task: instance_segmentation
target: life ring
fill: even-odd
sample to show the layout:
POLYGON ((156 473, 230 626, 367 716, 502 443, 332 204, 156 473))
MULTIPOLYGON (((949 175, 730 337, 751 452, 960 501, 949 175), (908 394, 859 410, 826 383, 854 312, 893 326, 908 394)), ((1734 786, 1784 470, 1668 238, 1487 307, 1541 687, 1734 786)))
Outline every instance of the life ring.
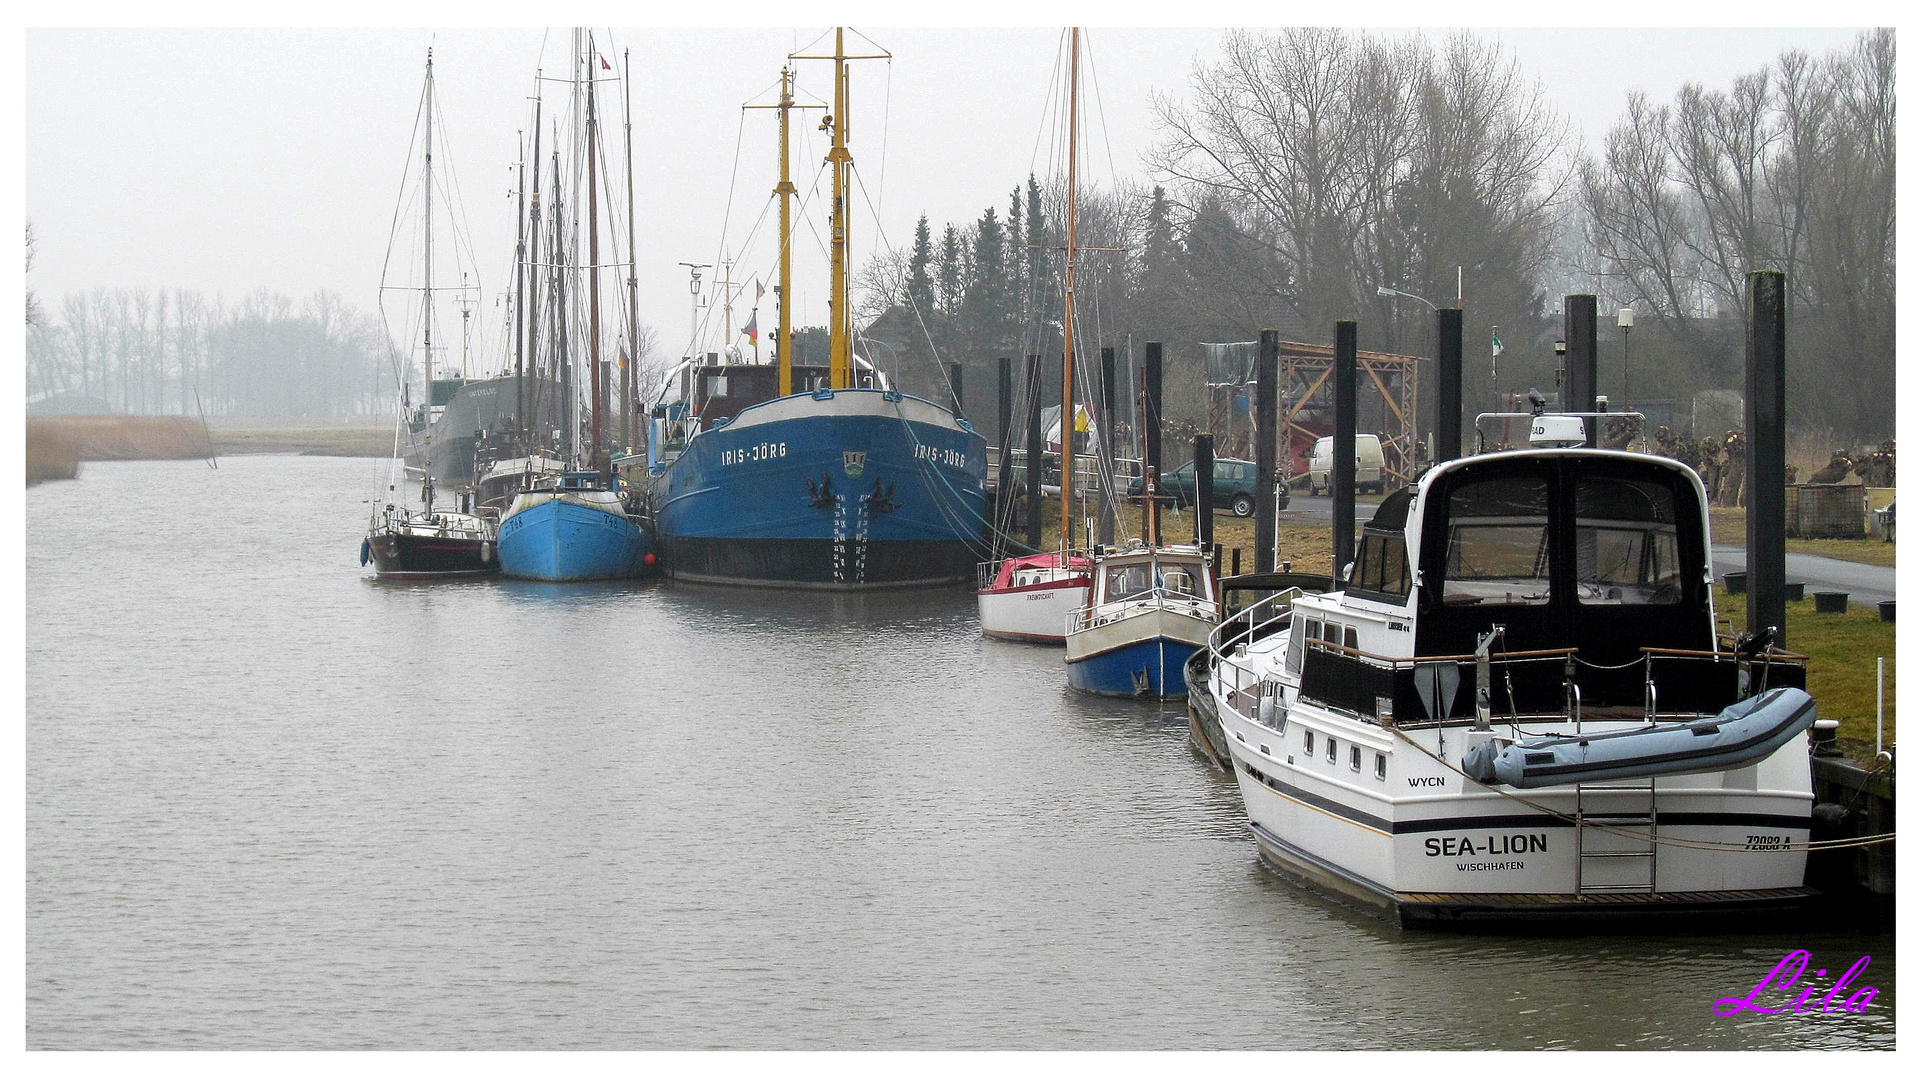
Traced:
POLYGON ((360 562, 363 567, 371 561, 371 545, 369 540, 364 537, 360 550, 360 562))

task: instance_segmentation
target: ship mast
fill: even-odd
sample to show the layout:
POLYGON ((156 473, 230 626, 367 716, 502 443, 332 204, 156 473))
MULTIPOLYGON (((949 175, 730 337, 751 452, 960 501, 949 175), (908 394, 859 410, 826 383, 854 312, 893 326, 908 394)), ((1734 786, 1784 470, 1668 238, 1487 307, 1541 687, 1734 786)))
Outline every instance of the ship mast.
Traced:
MULTIPOLYGON (((833 168, 833 186, 829 318, 830 387, 841 390, 852 385, 852 316, 848 299, 848 256, 850 193, 852 158, 847 146, 848 130, 849 89, 847 61, 859 59, 890 59, 892 55, 884 50, 871 54, 848 54, 845 50, 845 28, 836 27, 834 54, 826 56, 791 54, 789 59, 825 59, 834 61, 834 104, 831 116, 822 123, 832 131, 832 144, 826 160, 833 168)), ((788 297, 783 293, 784 316, 788 297)))
POLYGON ((827 159, 833 170, 830 313, 830 386, 838 390, 852 385, 851 315, 848 309, 848 247, 849 187, 851 155, 847 147, 848 83, 843 29, 837 27, 834 61, 834 102, 832 122, 832 144, 827 159))
POLYGON ((537 436, 540 445, 545 445, 546 433, 539 428, 541 390, 547 381, 541 377, 542 368, 538 352, 540 317, 540 281, 538 270, 541 259, 540 231, 541 213, 540 171, 541 165, 541 98, 539 94, 539 73, 537 69, 537 91, 535 102, 531 199, 528 214, 528 249, 531 256, 524 270, 529 306, 527 321, 526 351, 536 376, 536 382, 530 411, 523 392, 523 410, 520 415, 521 453, 526 454, 537 436))
POLYGON ((602 437, 602 418, 605 400, 600 354, 598 227, 598 204, 596 174, 596 78, 592 64, 596 54, 591 33, 587 39, 588 54, 586 95, 588 228, 589 232, 589 353, 592 402, 590 437, 590 465, 596 472, 605 472, 602 463, 605 450, 602 437))
POLYGON ((775 342, 778 366, 779 394, 784 397, 793 393, 790 311, 791 284, 791 203, 796 191, 790 176, 789 112, 794 106, 792 91, 793 71, 784 65, 781 76, 781 94, 779 106, 780 166, 780 181, 775 190, 780 199, 779 280, 777 331, 775 342))
POLYGON ((629 256, 628 295, 628 342, 621 380, 621 407, 622 447, 629 452, 634 444, 633 426, 634 414, 634 381, 639 349, 638 341, 637 260, 636 252, 633 189, 631 122, 631 60, 628 49, 623 49, 623 80, 624 149, 626 162, 626 183, 629 256))
POLYGON ((1072 506, 1074 446, 1074 327, 1076 232, 1078 81, 1079 28, 1071 28, 1068 136, 1068 196, 1067 205, 1064 340, 1061 431, 1062 460, 1060 541, 1064 555, 1061 565, 1067 566, 1065 554, 1072 546, 1072 506))
POLYGON ((423 184, 424 193, 423 236, 423 258, 424 264, 422 320, 425 400, 423 405, 424 435, 422 462, 424 475, 423 496, 426 511, 431 512, 433 500, 432 456, 433 402, 433 349, 432 342, 433 320, 432 302, 433 292, 432 230, 433 182, 432 174, 433 138, 433 68, 431 46, 427 55, 424 110, 425 126, 423 184))
POLYGON ((525 356, 522 333, 526 295, 525 280, 527 257, 526 218, 526 142, 524 133, 516 132, 520 139, 521 158, 517 170, 517 209, 516 216, 517 232, 514 313, 515 387, 516 424, 524 431, 525 406, 525 356))

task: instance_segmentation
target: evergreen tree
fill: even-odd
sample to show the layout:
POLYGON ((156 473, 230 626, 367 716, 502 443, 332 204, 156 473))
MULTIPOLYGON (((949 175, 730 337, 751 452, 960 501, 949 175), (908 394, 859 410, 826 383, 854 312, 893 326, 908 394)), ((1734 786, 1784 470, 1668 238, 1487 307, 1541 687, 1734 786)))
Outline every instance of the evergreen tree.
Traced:
POLYGON ((1012 298, 1009 294, 1004 230, 993 208, 989 208, 977 224, 974 236, 972 277, 962 301, 962 338, 971 350, 982 353, 1008 349, 1014 345, 1010 314, 1012 298))
POLYGON ((935 286, 929 270, 933 255, 928 217, 923 213, 916 226, 905 291, 905 300, 908 306, 916 312, 921 319, 931 324, 936 315, 935 286))

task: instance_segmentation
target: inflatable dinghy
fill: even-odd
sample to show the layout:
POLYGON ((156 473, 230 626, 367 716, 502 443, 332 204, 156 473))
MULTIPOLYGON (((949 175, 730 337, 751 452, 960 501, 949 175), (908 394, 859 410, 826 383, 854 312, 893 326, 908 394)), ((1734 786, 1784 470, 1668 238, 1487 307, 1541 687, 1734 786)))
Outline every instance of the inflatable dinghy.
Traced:
POLYGON ((1489 741, 1474 746, 1463 756, 1462 769, 1469 777, 1482 783, 1529 788, 1739 768, 1763 759, 1812 726, 1816 712, 1812 697, 1797 688, 1777 688, 1730 706, 1715 717, 1579 736, 1553 736, 1508 743, 1489 741))

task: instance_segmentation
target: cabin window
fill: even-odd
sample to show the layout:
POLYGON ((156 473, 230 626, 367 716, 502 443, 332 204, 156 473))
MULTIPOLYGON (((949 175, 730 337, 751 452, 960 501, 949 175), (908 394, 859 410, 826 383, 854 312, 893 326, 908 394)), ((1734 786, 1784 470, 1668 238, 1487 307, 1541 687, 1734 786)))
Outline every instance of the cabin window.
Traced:
POLYGON ((1337 741, 1331 737, 1327 740, 1326 755, 1326 761, 1332 764, 1336 762, 1337 758, 1337 741))
POLYGON ((1312 620, 1304 620, 1291 617, 1291 632, 1293 636, 1287 657, 1287 668, 1290 674, 1299 674, 1302 667, 1302 659, 1305 640, 1311 639, 1318 634, 1318 625, 1312 620))
POLYGON ((1344 632, 1343 643, 1347 648, 1359 651, 1358 636, 1357 630, 1354 626, 1344 627, 1344 632))
POLYGON ((1350 765, 1351 771, 1359 772, 1362 765, 1362 755, 1360 746, 1351 745, 1350 752, 1350 765))
POLYGON ((1108 601, 1120 600, 1148 592, 1150 588, 1150 567, 1145 562, 1108 567, 1104 587, 1104 599, 1108 601))
POLYGON ((1311 756, 1314 752, 1315 739, 1313 731, 1308 729, 1304 729, 1304 749, 1305 753, 1311 756))
POLYGON ((1590 478, 1576 482, 1575 574, 1578 600, 1584 604, 1677 604, 1681 602, 1681 575, 1677 536, 1677 508, 1673 490, 1654 483, 1624 479, 1590 478))
POLYGON ((728 396, 728 379, 726 375, 720 374, 711 374, 706 377, 706 396, 711 398, 728 396))
POLYGON ((1385 779, 1387 772, 1387 760, 1385 754, 1377 753, 1375 756, 1375 774, 1378 779, 1385 779))
POLYGON ((1327 622, 1322 625, 1322 640, 1332 644, 1340 644, 1342 637, 1342 628, 1339 623, 1327 622))
POLYGON ((1502 477, 1463 484, 1450 493, 1448 546, 1444 567, 1443 603, 1449 605, 1545 605, 1549 599, 1549 540, 1546 481, 1530 477, 1502 477))
POLYGON ((1389 596, 1399 601, 1405 600, 1409 587, 1409 576, 1404 538, 1401 533, 1369 533, 1364 535, 1348 585, 1355 590, 1389 596))

